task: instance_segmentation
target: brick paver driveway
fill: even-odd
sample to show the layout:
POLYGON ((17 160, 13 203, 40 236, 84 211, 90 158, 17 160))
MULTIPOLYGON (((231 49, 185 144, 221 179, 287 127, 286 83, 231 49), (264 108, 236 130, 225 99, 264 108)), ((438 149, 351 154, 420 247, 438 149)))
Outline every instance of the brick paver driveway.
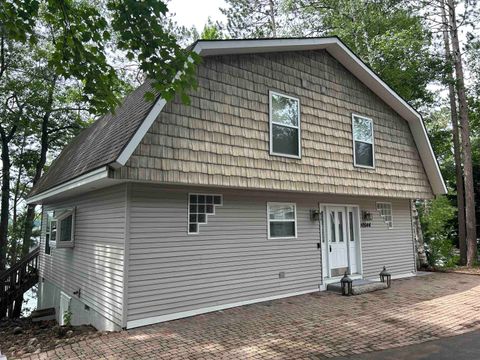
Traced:
POLYGON ((88 342, 82 342, 30 357, 34 359, 96 359, 100 358, 119 359, 321 359, 344 355, 349 355, 418 343, 480 329, 480 275, 436 274, 394 281, 391 289, 354 297, 346 297, 326 292, 295 297, 247 306, 117 333, 111 333, 88 342))

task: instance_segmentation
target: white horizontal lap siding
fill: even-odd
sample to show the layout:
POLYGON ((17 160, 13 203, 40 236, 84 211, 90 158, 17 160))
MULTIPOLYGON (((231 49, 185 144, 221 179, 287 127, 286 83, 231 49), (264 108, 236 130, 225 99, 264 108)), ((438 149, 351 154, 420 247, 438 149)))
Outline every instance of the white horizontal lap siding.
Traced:
POLYGON ((123 263, 124 253, 125 223, 125 185, 121 185, 93 192, 58 203, 44 205, 40 266, 41 276, 55 284, 63 291, 72 296, 74 291, 81 289, 81 296, 80 300, 108 319, 121 326, 122 322, 123 280, 124 267, 123 263), (74 248, 51 249, 51 255, 45 254, 45 212, 51 208, 75 207, 75 244, 74 248))
POLYGON ((384 265, 392 275, 399 275, 411 273, 415 271, 415 264, 412 232, 410 200, 388 199, 381 199, 380 201, 390 202, 392 205, 393 229, 389 229, 377 210, 375 200, 366 201, 361 209, 369 210, 372 215, 372 222, 370 228, 361 228, 363 264, 363 271, 365 277, 372 278, 377 278, 384 265))
POLYGON ((317 249, 318 237, 318 222, 309 221, 309 210, 316 207, 317 201, 313 198, 304 197, 297 201, 292 194, 275 195, 235 192, 223 189, 190 189, 183 187, 167 188, 153 185, 133 184, 131 204, 128 287, 128 322, 132 321, 229 304, 318 289, 321 281, 320 253, 317 249), (275 201, 282 202, 297 202, 297 239, 267 239, 266 203, 275 201), (200 224, 200 234, 187 235, 188 192, 223 194, 223 206, 216 206, 215 215, 208 215, 208 224, 200 224), (279 272, 285 272, 285 278, 279 279, 279 272))

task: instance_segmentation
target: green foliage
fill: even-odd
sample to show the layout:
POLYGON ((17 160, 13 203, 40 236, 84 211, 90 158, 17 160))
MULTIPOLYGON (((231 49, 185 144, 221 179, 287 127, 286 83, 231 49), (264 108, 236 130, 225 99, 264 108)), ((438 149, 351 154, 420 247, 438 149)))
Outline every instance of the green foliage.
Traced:
POLYGON ((71 311, 70 310, 63 312, 63 320, 64 326, 71 326, 72 315, 73 315, 71 311))
POLYGON ((171 99, 178 91, 184 98, 186 93, 195 83, 195 64, 198 60, 197 56, 182 49, 173 35, 168 32, 163 25, 167 9, 166 3, 158 0, 132 1, 107 0, 103 3, 91 2, 84 0, 4 0, 0 6, 0 30, 4 38, 24 44, 37 42, 46 35, 52 35, 53 40, 48 63, 58 77, 66 79, 75 79, 82 82, 82 100, 89 104, 91 112, 104 113, 115 108, 119 103, 119 95, 122 83, 115 69, 109 62, 110 43, 114 40, 116 48, 124 52, 127 59, 136 61, 146 76, 153 79, 153 89, 167 99, 171 99))
POLYGON ((213 23, 213 22, 209 17, 200 35, 200 39, 205 40, 213 40, 222 39, 224 38, 220 28, 218 24, 213 23))
POLYGON ((439 63, 431 53, 432 37, 420 16, 406 6, 404 0, 386 0, 378 1, 356 0, 319 0, 294 2, 290 5, 299 15, 298 27, 302 27, 302 32, 314 35, 337 36, 343 41, 388 84, 405 99, 418 105, 433 101, 432 95, 427 89, 427 84, 433 80, 439 71, 439 63))
POLYGON ((452 239, 454 231, 452 221, 456 215, 456 210, 451 204, 446 196, 440 196, 432 200, 417 205, 425 241, 427 248, 427 255, 430 265, 435 266, 452 266, 458 260, 453 253, 453 244, 452 239))

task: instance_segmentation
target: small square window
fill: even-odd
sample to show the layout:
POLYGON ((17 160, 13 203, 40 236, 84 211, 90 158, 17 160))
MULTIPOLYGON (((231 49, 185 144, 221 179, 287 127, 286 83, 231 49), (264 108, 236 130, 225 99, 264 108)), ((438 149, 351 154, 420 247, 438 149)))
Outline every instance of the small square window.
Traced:
POLYGON ((198 214, 198 223, 206 223, 206 214, 198 214))
POLYGON ((216 205, 220 205, 222 204, 222 200, 221 196, 214 196, 214 204, 216 205))
POLYGON ((210 196, 206 196, 206 204, 213 204, 213 196, 209 195, 210 196))
POLYGON ((189 219, 190 222, 197 222, 197 214, 190 214, 189 219))
POLYGON ((197 203, 197 195, 190 195, 190 203, 197 203))
POLYGON ((206 205, 206 213, 209 214, 214 214, 214 206, 212 205, 206 205))
POLYGON ((192 213, 196 213, 197 211, 197 205, 190 205, 190 212, 192 213))
POLYGON ((200 204, 204 204, 205 202, 205 196, 203 195, 198 195, 198 203, 200 204))
POLYGON ((198 231, 198 224, 194 223, 190 223, 189 226, 189 232, 192 233, 197 233, 198 231))

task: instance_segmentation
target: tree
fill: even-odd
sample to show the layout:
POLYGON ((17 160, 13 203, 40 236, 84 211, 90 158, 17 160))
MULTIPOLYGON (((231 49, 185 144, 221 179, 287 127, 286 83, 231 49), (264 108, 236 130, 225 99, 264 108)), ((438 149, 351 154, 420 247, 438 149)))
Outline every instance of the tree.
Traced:
POLYGON ((453 71, 452 64, 453 64, 450 46, 447 17, 446 14, 444 0, 441 0, 441 15, 443 26, 443 31, 442 31, 445 53, 446 68, 445 81, 448 85, 451 117, 453 143, 455 162, 456 183, 458 218, 458 235, 460 255, 460 265, 467 265, 466 221, 465 216, 465 202, 464 181, 462 163, 460 137, 458 123, 457 102, 455 92, 455 85, 452 72, 453 71))
MULTIPOLYGON (((72 123, 65 122, 64 115, 71 116, 80 110, 71 105, 77 102, 91 114, 102 114, 115 108, 126 85, 121 78, 122 72, 111 62, 112 54, 122 53, 124 59, 133 62, 145 76, 153 79, 153 91, 147 94, 146 100, 153 100, 155 91, 168 101, 178 92, 184 101, 188 101, 187 91, 195 84, 195 65, 198 60, 197 55, 184 50, 168 28, 166 14, 168 9, 164 1, 148 0, 140 2, 107 0, 100 3, 96 2, 63 0, 7 0, 0 3, 0 53, 1 121, 0 133, 2 170, 2 183, 0 229, 0 270, 5 269, 8 229, 12 157, 26 129, 36 129, 35 133, 27 136, 34 137, 38 152, 33 168, 24 167, 21 171, 30 174, 30 185, 38 180, 46 164, 46 154, 55 148, 55 143, 62 142, 81 127, 74 128, 72 123), (25 85, 30 68, 38 70, 43 69, 36 87, 28 83, 28 92, 20 87, 25 85), (40 59, 32 66, 24 64, 32 53, 44 51, 44 62, 40 59), (22 51, 28 54, 22 58, 16 59, 22 51), (19 71, 23 77, 18 77, 19 71)), ((23 247, 28 250, 34 207, 30 207, 25 216, 26 222, 23 247)), ((19 187, 14 186, 18 196, 19 187)))
POLYGON ((212 18, 208 18, 207 22, 204 27, 199 37, 200 39, 205 40, 210 40, 223 39, 223 35, 221 31, 221 29, 218 23, 216 24, 210 19, 212 18))
POLYGON ((285 23, 282 10, 283 0, 226 0, 228 7, 220 9, 227 19, 226 29, 229 35, 233 38, 265 38, 276 37, 281 35, 285 35, 284 27, 285 23))
POLYGON ((462 152, 465 189, 465 207, 466 229, 467 255, 467 266, 471 266, 475 264, 477 259, 476 218, 475 209, 475 197, 473 177, 473 169, 469 119, 467 97, 466 93, 461 50, 458 35, 458 27, 456 13, 456 5, 454 0, 447 0, 446 4, 448 23, 453 53, 453 62, 455 70, 456 89, 457 93, 459 109, 459 121, 461 129, 462 152))
POLYGON ((297 26, 303 29, 303 34, 309 36, 337 36, 344 42, 402 97, 417 106, 432 102, 433 98, 427 86, 437 75, 438 63, 429 50, 432 43, 432 35, 428 30, 420 16, 405 5, 404 0, 304 0, 293 1, 289 4, 291 11, 296 12, 297 26))

